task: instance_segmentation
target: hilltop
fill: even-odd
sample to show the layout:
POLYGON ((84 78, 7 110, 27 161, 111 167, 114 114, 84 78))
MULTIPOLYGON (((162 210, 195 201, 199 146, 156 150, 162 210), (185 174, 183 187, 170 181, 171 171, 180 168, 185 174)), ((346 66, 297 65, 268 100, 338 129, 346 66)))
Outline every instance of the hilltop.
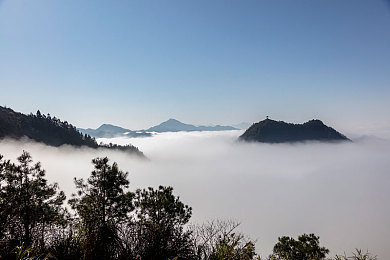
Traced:
POLYGON ((51 117, 50 114, 44 115, 38 110, 35 115, 31 113, 27 115, 17 112, 9 108, 1 107, 0 105, 0 139, 7 138, 19 139, 26 137, 35 141, 43 143, 47 145, 57 147, 63 145, 71 145, 79 147, 83 146, 93 148, 100 148, 125 151, 143 157, 143 153, 138 150, 138 148, 131 145, 121 146, 97 144, 96 139, 87 134, 83 134, 78 131, 76 127, 66 121, 62 121, 55 117, 51 117))
POLYGON ((78 128, 77 130, 84 134, 90 135, 90 136, 98 138, 111 138, 120 136, 135 137, 140 137, 151 136, 151 134, 142 131, 140 132, 127 129, 117 126, 109 124, 102 124, 99 128, 95 129, 91 129, 91 128, 86 129, 78 128))
POLYGON ((189 124, 186 124, 172 118, 156 126, 154 126, 146 130, 148 132, 169 132, 190 131, 219 131, 232 130, 236 130, 238 129, 230 126, 223 126, 219 125, 213 126, 197 126, 189 124))
POLYGON ((343 141, 349 141, 349 139, 334 129, 325 125, 321 120, 311 120, 302 124, 295 124, 272 120, 267 118, 265 120, 255 123, 246 130, 239 138, 240 140, 249 141, 254 141, 268 143, 300 142, 303 141, 320 141, 324 142, 343 141))

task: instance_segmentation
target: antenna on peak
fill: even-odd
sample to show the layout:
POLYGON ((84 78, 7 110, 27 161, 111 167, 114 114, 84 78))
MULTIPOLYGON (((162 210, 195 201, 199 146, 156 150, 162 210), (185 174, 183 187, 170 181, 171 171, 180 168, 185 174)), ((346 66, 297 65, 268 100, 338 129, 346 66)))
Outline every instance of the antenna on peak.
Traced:
POLYGON ((269 116, 266 116, 266 119, 269 119, 269 116))

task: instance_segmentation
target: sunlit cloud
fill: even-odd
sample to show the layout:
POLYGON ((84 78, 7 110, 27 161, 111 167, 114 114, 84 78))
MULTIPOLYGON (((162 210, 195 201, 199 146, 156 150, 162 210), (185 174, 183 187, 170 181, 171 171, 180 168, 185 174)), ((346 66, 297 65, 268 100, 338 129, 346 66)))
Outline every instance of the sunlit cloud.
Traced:
POLYGON ((91 159, 98 156, 108 156, 112 162, 116 161, 122 170, 128 171, 132 189, 162 185, 174 186, 174 193, 179 196, 183 202, 193 207, 192 222, 201 222, 213 218, 234 219, 242 222, 241 230, 257 241, 257 249, 263 255, 270 253, 279 236, 285 235, 294 236, 304 233, 314 233, 320 236, 321 244, 329 248, 333 254, 353 251, 355 247, 369 250, 378 255, 380 259, 390 259, 390 251, 387 245, 387 239, 390 234, 390 161, 387 156, 390 152, 390 141, 385 139, 369 138, 358 139, 351 143, 331 144, 313 142, 293 144, 266 144, 237 142, 237 138, 243 131, 216 132, 166 133, 144 138, 123 138, 99 139, 98 141, 122 144, 133 144, 143 151, 150 160, 146 161, 118 152, 75 148, 68 146, 56 148, 30 142, 19 142, 6 140, 0 142, 0 154, 13 161, 24 150, 29 151, 35 161, 41 161, 49 180, 58 182, 69 196, 74 190, 73 177, 87 178, 92 169, 91 159))

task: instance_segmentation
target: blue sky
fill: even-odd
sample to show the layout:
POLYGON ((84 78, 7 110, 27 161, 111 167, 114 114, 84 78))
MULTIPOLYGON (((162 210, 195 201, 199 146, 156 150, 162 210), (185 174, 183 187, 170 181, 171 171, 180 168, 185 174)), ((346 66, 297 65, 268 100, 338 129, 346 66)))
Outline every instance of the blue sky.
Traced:
POLYGON ((55 115, 80 127, 96 127, 103 123, 111 123, 134 129, 148 127, 172 117, 188 123, 201 124, 232 124, 244 121, 252 122, 261 120, 267 115, 279 120, 301 122, 318 117, 333 126, 358 132, 365 125, 390 129, 390 5, 388 1, 370 0, 313 0, 201 1, 82 1, 0 0, 0 104, 25 113, 40 111, 55 115))

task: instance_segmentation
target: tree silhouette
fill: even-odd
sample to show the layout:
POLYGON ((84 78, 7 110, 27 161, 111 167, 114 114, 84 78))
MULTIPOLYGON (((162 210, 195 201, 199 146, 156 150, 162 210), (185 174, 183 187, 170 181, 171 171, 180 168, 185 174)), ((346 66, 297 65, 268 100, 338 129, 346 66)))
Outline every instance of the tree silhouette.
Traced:
POLYGON ((172 259, 176 257, 180 259, 193 259, 192 245, 190 239, 190 233, 183 230, 183 226, 189 221, 192 213, 192 208, 182 203, 179 198, 174 196, 172 187, 159 186, 157 190, 150 188, 136 191, 136 197, 135 202, 137 218, 135 237, 135 250, 144 260, 153 259, 172 259))
POLYGON ((41 167, 39 162, 31 166, 32 158, 28 152, 23 151, 22 155, 17 158, 19 164, 12 164, 8 161, 2 161, 0 168, 1 173, 0 200, 1 209, 0 212, 0 219, 2 223, 0 224, 2 237, 9 241, 11 247, 21 243, 28 246, 35 242, 35 246, 44 247, 47 233, 51 225, 64 223, 65 212, 62 207, 65 196, 63 192, 58 190, 57 184, 48 184, 45 178, 45 172, 41 167))
POLYGON ((72 207, 80 217, 81 223, 85 233, 85 252, 87 259, 111 259, 115 257, 121 242, 119 235, 120 225, 130 220, 130 213, 133 209, 132 201, 134 194, 126 190, 129 184, 127 177, 128 173, 119 170, 116 162, 109 166, 107 157, 93 159, 94 169, 86 182, 82 179, 74 179, 78 192, 69 202, 72 207))
POLYGON ((283 260, 298 259, 319 260, 324 259, 329 252, 329 250, 324 247, 320 247, 319 242, 319 237, 312 234, 306 235, 308 234, 304 234, 300 236, 299 235, 298 240, 285 236, 278 238, 279 242, 274 246, 272 255, 274 259, 283 260))

